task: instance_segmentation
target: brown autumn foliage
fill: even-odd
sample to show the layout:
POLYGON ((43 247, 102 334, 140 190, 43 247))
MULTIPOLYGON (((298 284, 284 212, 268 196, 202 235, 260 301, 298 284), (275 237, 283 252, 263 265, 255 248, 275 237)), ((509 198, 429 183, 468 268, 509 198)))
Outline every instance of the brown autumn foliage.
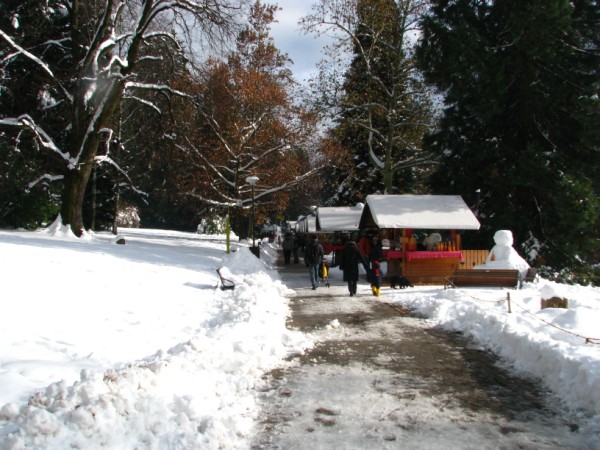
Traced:
POLYGON ((294 102, 293 92, 295 87, 290 70, 286 67, 289 62, 287 56, 281 54, 269 38, 269 25, 273 20, 276 7, 257 4, 253 8, 248 27, 238 35, 236 50, 231 52, 224 61, 216 59, 210 59, 194 87, 195 103, 193 108, 189 106, 183 115, 189 118, 183 129, 177 133, 176 145, 185 152, 185 173, 179 176, 180 192, 186 192, 198 202, 223 211, 229 208, 248 214, 252 202, 251 188, 245 181, 248 176, 257 176, 260 180, 255 187, 255 196, 259 220, 264 215, 274 218, 288 207, 290 189, 311 176, 311 163, 306 154, 307 142, 313 134, 315 118, 294 102))

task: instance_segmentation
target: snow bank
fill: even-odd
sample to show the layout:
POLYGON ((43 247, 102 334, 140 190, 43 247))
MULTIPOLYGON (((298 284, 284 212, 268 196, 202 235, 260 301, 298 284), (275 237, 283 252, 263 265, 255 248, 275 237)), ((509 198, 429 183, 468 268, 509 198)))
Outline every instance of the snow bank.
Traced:
POLYGON ((5 277, 1 288, 2 298, 14 301, 5 305, 0 321, 0 368, 0 449, 33 448, 244 448, 256 414, 255 394, 264 373, 283 364, 285 356, 302 352, 313 344, 303 334, 287 330, 284 324, 289 313, 287 298, 291 293, 268 268, 268 254, 260 261, 246 247, 236 245, 228 256, 224 251, 224 241, 192 234, 152 232, 147 230, 122 230, 128 244, 124 246, 114 245, 113 237, 98 234, 84 239, 76 239, 65 226, 57 222, 42 233, 0 233, 0 250, 4 256, 0 269, 5 277), (238 283, 233 292, 216 289, 216 268, 223 266, 233 273, 238 283), (35 272, 35 284, 28 278, 35 272))
POLYGON ((495 352, 521 372, 537 377, 563 400, 570 409, 583 411, 586 415, 600 415, 600 346, 587 342, 585 338, 600 338, 598 323, 600 316, 600 289, 591 287, 559 285, 543 280, 537 284, 527 283, 523 289, 506 291, 497 289, 435 289, 402 293, 395 296, 395 300, 415 309, 429 317, 435 323, 449 329, 462 331, 471 336, 479 343, 495 352), (569 299, 569 309, 540 309, 541 291, 550 291, 569 299), (510 293, 512 313, 508 314, 507 293, 510 293))

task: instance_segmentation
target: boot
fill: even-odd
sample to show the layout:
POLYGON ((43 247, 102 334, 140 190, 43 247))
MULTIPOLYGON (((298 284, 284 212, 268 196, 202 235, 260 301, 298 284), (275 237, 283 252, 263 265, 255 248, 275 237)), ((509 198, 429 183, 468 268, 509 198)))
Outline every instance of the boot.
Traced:
POLYGON ((377 287, 375 289, 375 296, 378 297, 380 296, 380 289, 381 288, 377 287))
POLYGON ((377 296, 376 289, 378 289, 374 286, 371 286, 373 295, 377 296))

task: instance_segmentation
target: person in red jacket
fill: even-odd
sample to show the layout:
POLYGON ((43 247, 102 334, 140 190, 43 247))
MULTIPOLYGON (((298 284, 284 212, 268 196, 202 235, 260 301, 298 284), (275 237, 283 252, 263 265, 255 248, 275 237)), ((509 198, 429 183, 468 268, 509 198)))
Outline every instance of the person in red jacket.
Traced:
POLYGON ((373 294, 378 297, 380 296, 381 281, 382 277, 381 272, 380 263, 378 259, 374 259, 371 263, 371 286, 373 294))
POLYGON ((368 257, 371 252, 372 248, 372 244, 371 239, 369 236, 365 235, 360 238, 358 245, 358 248, 360 252, 363 257, 368 257))

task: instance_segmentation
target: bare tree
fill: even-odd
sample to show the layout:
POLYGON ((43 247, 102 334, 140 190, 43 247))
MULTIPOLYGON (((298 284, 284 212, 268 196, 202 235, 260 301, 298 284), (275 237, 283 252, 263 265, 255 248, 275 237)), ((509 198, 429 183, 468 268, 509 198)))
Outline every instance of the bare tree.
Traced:
POLYGON ((287 206, 290 190, 316 176, 324 164, 315 154, 311 162, 307 156, 316 151, 315 138, 316 117, 296 102, 295 84, 288 66, 290 60, 275 47, 269 32, 277 7, 256 2, 251 10, 249 23, 238 35, 236 49, 228 54, 226 60, 213 59, 207 64, 197 85, 196 108, 188 113, 197 119, 189 125, 190 131, 178 133, 174 142, 188 158, 189 170, 180 190, 198 201, 217 209, 247 210, 251 203, 250 187, 245 181, 248 176, 258 176, 260 180, 255 189, 255 198, 263 210, 283 212, 287 206))
MULTIPOLYGON (((124 96, 142 101, 147 107, 158 108, 139 94, 149 90, 162 92, 168 95, 186 95, 171 88, 169 84, 150 84, 139 81, 136 70, 142 62, 162 57, 155 50, 158 43, 171 40, 179 51, 183 52, 180 42, 186 31, 201 30, 201 35, 214 45, 221 43, 234 34, 238 20, 246 15, 245 0, 100 0, 93 2, 74 0, 52 2, 52 11, 59 11, 68 17, 67 34, 62 42, 50 41, 28 48, 20 43, 24 41, 16 26, 12 30, 0 29, 0 41, 2 48, 0 55, 0 71, 22 59, 28 60, 39 75, 45 77, 57 97, 56 102, 69 104, 70 114, 63 129, 50 129, 36 119, 36 111, 26 112, 15 117, 1 117, 0 124, 6 127, 16 127, 31 134, 40 147, 59 155, 64 162, 64 187, 61 212, 64 222, 69 224, 76 235, 80 236, 84 226, 82 209, 85 191, 100 150, 112 137, 111 120, 124 96), (56 56, 54 49, 60 45, 62 58, 48 58, 47 54, 56 56), (66 59, 70 62, 67 71, 58 68, 66 59)), ((111 161, 110 154, 104 153, 102 160, 111 161)))

